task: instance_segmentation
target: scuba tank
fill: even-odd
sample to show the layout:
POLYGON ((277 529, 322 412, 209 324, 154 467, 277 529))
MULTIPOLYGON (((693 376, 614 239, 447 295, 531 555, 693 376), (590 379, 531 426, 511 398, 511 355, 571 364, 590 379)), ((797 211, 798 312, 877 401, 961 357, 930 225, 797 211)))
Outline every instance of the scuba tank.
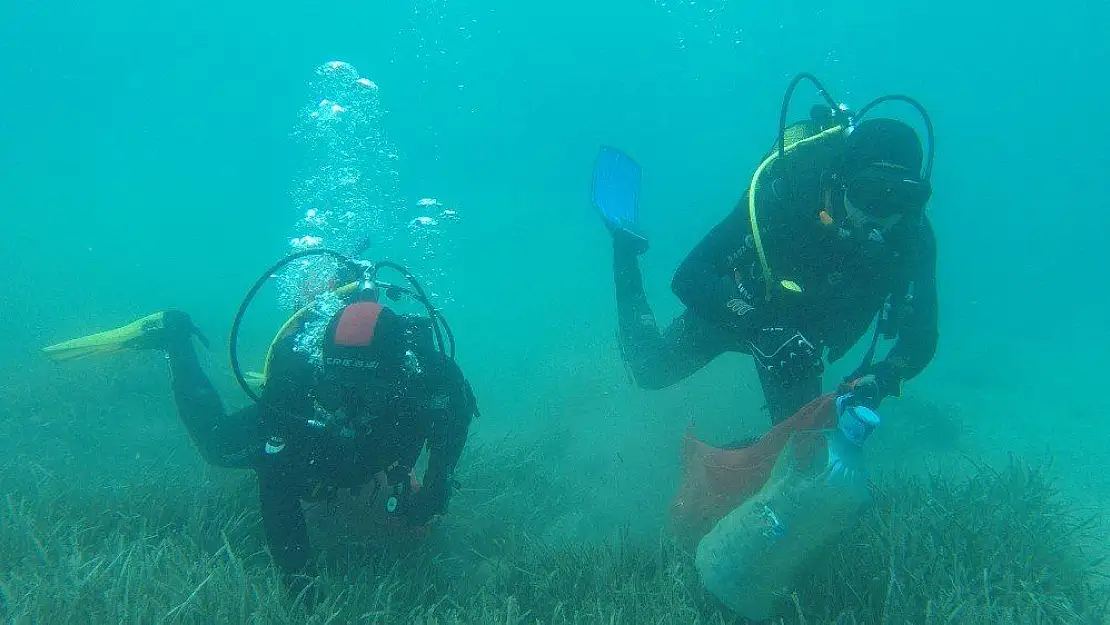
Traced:
MULTIPOLYGON (((435 349, 447 359, 455 359, 455 340, 452 330, 440 311, 434 306, 420 283, 405 267, 390 261, 371 262, 353 259, 328 248, 312 248, 288 255, 264 271, 246 294, 233 320, 228 345, 232 373, 242 390, 256 403, 262 403, 262 399, 256 387, 264 385, 276 343, 303 320, 314 309, 311 304, 304 306, 285 322, 268 349, 262 375, 254 374, 256 384, 252 385, 241 367, 238 350, 239 333, 246 312, 261 289, 272 277, 288 264, 310 256, 323 256, 332 258, 340 264, 340 277, 356 278, 350 283, 335 289, 334 294, 358 300, 377 301, 381 294, 393 300, 408 296, 428 311, 428 323, 413 331, 425 337, 430 333, 434 341, 435 349), (400 274, 408 285, 383 283, 377 276, 385 268, 400 274)), ((406 368, 411 369, 419 365, 413 360, 420 355, 414 353, 411 358, 406 354, 406 368)))
POLYGON ((744 618, 758 621, 772 618, 781 597, 786 596, 809 557, 855 523, 869 499, 869 493, 862 445, 880 421, 873 410, 854 404, 850 395, 837 398, 838 423, 836 428, 795 433, 780 454, 771 476, 761 490, 720 520, 697 546, 695 564, 703 584, 717 599, 744 618))

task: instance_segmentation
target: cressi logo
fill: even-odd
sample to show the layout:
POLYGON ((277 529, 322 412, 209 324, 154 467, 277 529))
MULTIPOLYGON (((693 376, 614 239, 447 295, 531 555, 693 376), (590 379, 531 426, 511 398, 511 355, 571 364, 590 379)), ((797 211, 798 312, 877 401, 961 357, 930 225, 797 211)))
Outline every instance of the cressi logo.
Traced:
POLYGON ((740 299, 732 299, 727 304, 728 309, 732 311, 735 314, 742 317, 752 312, 755 308, 750 304, 740 299))
POLYGON ((370 361, 358 359, 329 357, 324 359, 325 365, 361 369, 377 369, 379 365, 378 361, 370 361))

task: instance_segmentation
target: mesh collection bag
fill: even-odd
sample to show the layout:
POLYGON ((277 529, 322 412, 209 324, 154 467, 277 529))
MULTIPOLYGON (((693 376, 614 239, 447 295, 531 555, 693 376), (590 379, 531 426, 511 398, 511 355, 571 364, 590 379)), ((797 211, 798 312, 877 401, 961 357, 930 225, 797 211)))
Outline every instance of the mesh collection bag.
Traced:
POLYGON ((676 501, 674 522, 687 541, 696 542, 695 565, 704 587, 725 605, 748 620, 764 620, 773 617, 810 556, 855 523, 870 497, 861 447, 880 420, 875 412, 831 395, 816 399, 750 446, 740 449, 716 449, 687 436, 683 487, 676 501))
POLYGON ((797 411, 794 415, 776 425, 757 441, 750 445, 739 449, 729 449, 714 447, 696 438, 692 427, 688 429, 682 447, 683 476, 679 491, 672 504, 671 515, 672 529, 677 539, 688 548, 693 548, 718 521, 760 489, 768 479, 780 454, 793 434, 800 431, 821 430, 835 426, 837 420, 835 395, 829 394, 817 398, 797 411))

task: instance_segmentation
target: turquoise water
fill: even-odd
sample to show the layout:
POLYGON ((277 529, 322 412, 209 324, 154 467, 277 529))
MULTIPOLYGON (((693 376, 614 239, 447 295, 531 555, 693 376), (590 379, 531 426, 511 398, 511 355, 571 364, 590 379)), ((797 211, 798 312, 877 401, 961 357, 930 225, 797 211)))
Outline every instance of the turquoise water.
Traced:
MULTIPOLYGON (((658 504, 644 527, 661 518, 667 497, 645 483, 675 471, 677 440, 691 417, 711 439, 756 432, 766 427, 750 362, 727 356, 675 388, 655 393, 633 389, 616 354, 610 248, 587 199, 590 168, 599 143, 621 145, 644 166, 643 223, 654 245, 643 261, 649 295, 661 320, 679 312, 668 282, 681 257, 734 205, 775 132, 782 91, 798 71, 816 72, 839 98, 856 105, 889 92, 904 92, 921 100, 932 114, 938 141, 931 214, 939 240, 941 347, 933 364, 891 408, 886 443, 908 463, 959 454, 996 461, 1010 452, 1051 455, 1075 498, 1099 504, 1110 492, 1103 380, 1109 341, 1105 267, 1110 229, 1105 72, 1110 53, 1103 29, 1110 15, 1106 3, 830 3, 643 0, 562 3, 402 1, 383 3, 41 3, 7 0, 0 6, 0 183, 5 259, 0 367, 10 379, 4 419, 17 424, 29 394, 64 393, 76 374, 42 362, 39 347, 171 306, 187 310, 219 346, 242 296, 259 273, 287 251, 304 211, 292 195, 312 160, 293 135, 317 97, 310 87, 318 67, 334 59, 350 63, 379 87, 382 130, 396 150, 395 230, 420 214, 424 197, 457 212, 458 220, 415 252, 400 239, 388 254, 408 254, 450 294, 444 307, 459 337, 460 359, 484 407, 476 438, 559 423, 578 431, 583 457, 595 455, 605 479, 629 489, 629 506, 604 510, 605 519, 627 516, 634 500, 658 504)), ((83 411, 103 416, 123 397, 158 396, 159 436, 174 437, 172 411, 152 360, 127 368, 149 372, 139 383, 92 365, 83 411)), ((248 356, 256 359, 281 318, 273 312, 253 319, 244 339, 248 356)), ((240 406, 220 347, 206 360, 230 404, 240 406)), ((129 430, 104 448, 125 459, 136 432, 129 430)), ((82 470, 61 458, 56 470, 82 470)))

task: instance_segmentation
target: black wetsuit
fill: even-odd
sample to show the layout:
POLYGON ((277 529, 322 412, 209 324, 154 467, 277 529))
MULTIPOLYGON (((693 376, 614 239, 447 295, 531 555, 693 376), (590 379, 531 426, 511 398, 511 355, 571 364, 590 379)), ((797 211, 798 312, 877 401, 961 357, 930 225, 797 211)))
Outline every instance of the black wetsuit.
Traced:
POLYGON ((720 354, 731 351, 753 354, 773 423, 783 420, 822 392, 820 354, 827 348, 829 361, 837 360, 865 334, 872 321, 891 301, 891 321, 883 331, 898 340, 885 359, 862 373, 877 373, 898 384, 919 374, 933 357, 937 342, 936 245, 928 219, 897 225, 883 244, 866 251, 858 237, 844 236, 837 224, 823 224, 819 216, 825 204, 820 172, 802 172, 787 184, 771 184, 761 199, 759 229, 776 278, 790 279, 802 287, 802 293, 785 293, 767 303, 763 273, 754 244, 746 194, 737 207, 694 248, 677 269, 671 288, 687 309, 660 333, 643 288, 635 251, 619 237, 615 241, 614 263, 620 335, 624 354, 639 385, 653 389, 667 387, 695 372, 720 354), (813 356, 806 362, 790 362, 791 353, 796 355, 799 337, 813 347, 813 356))
POLYGON ((294 350, 293 335, 277 343, 260 403, 227 415, 217 393, 201 369, 192 345, 184 340, 168 348, 175 398, 182 421, 205 460, 227 468, 253 468, 258 474, 261 513, 272 556, 287 577, 311 572, 312 554, 301 501, 324 489, 351 488, 369 484, 378 472, 386 472, 392 485, 405 483, 426 442, 430 453, 422 488, 411 503, 425 507, 422 516, 444 512, 451 489, 452 475, 466 441, 470 421, 477 409, 472 390, 454 360, 434 355, 421 360, 422 371, 403 384, 373 394, 372 406, 364 402, 351 417, 324 416, 316 407, 335 408, 338 396, 323 383, 305 355, 294 350))

